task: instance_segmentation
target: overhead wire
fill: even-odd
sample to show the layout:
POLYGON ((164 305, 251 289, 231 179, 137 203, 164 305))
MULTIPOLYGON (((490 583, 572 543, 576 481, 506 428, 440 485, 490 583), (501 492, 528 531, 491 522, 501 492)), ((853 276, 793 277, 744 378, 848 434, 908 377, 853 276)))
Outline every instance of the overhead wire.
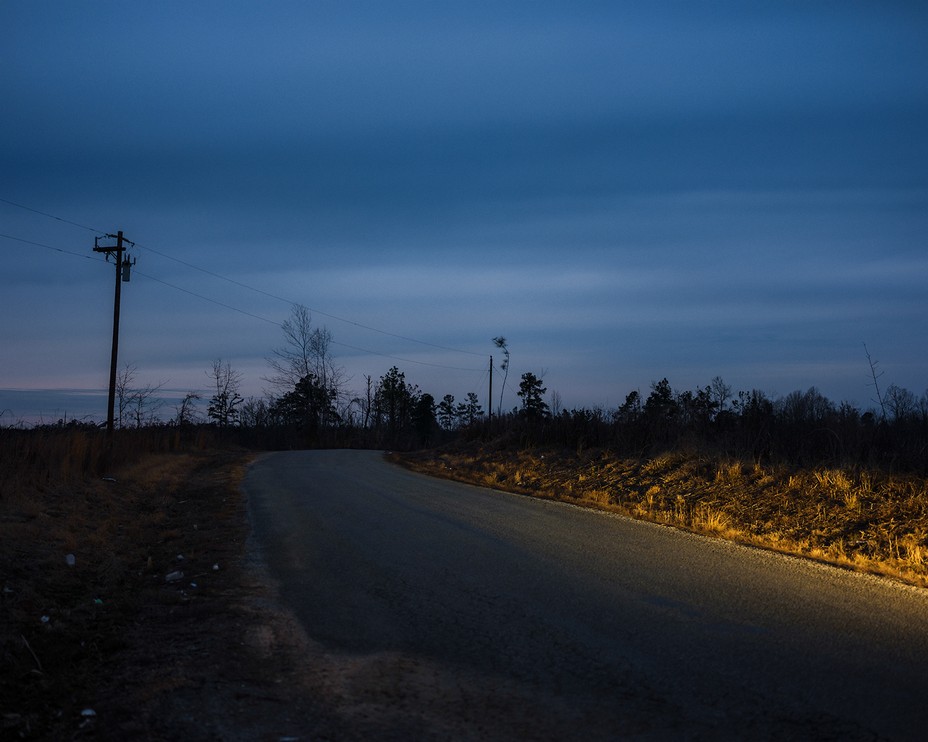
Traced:
POLYGON ((0 197, 0 202, 6 203, 13 206, 53 219, 94 232, 101 233, 101 231, 91 227, 42 211, 18 203, 4 198, 0 197))
MULTIPOLYGON (((203 295, 151 275, 135 268, 132 272, 137 276, 142 277, 213 304, 249 317, 274 325, 279 327, 279 322, 203 295)), ((479 369, 467 368, 410 359, 388 354, 339 341, 333 339, 331 343, 348 349, 397 361, 431 367, 468 372, 473 372, 479 369)), ((25 243, 73 256, 100 262, 105 262, 103 258, 85 254, 7 234, 0 232, 0 237, 25 243)))
MULTIPOLYGON (((279 327, 279 322, 189 290, 139 270, 135 269, 134 274, 224 308, 279 327)), ((466 368, 409 359, 391 355, 334 340, 331 340, 333 344, 353 350, 402 362, 447 369, 471 372, 477 370, 472 368, 466 368)), ((25 243, 97 262, 105 262, 103 258, 84 254, 3 233, 0 233, 0 237, 25 243)))
MULTIPOLYGON (((307 306, 306 309, 313 313, 317 314, 364 329, 399 339, 443 350, 482 357, 481 353, 445 346, 394 333, 335 315, 307 306)), ((273 299, 292 305, 296 305, 300 303, 263 290, 190 263, 143 244, 138 244, 139 247, 203 273, 273 299)))
POLYGON ((93 255, 89 255, 57 247, 11 235, 0 232, 0 237, 25 243, 62 253, 91 260, 102 262, 104 259, 93 255))
MULTIPOLYGON (((231 310, 252 318, 274 325, 279 327, 279 322, 253 313, 205 296, 150 275, 134 268, 134 274, 148 279, 224 308, 231 310)), ((453 370, 472 372, 477 369, 450 366, 445 364, 439 364, 402 358, 334 340, 330 343, 357 351, 404 362, 453 370)))
MULTIPOLYGON (((175 257, 142 243, 133 243, 135 247, 149 251, 162 257, 203 273, 273 299, 286 303, 292 306, 302 304, 244 283, 201 267, 187 261, 175 257)), ((485 357, 480 353, 441 345, 391 332, 309 307, 305 308, 311 312, 370 331, 421 345, 451 352, 455 352, 480 357, 485 357)), ((98 230, 92 227, 76 222, 0 197, 1 202, 65 223, 73 225, 98 234, 102 234, 102 230, 98 230)), ((247 315, 254 316, 247 312, 227 305, 222 305, 233 310, 247 315)), ((63 252, 68 251, 36 243, 36 245, 63 252)), ((424 363, 424 365, 431 365, 450 368, 457 368, 455 367, 424 363)), ((29 241, 14 237, 9 238, 29 243, 29 241)), ((180 289, 198 297, 200 295, 180 289)), ((385 355, 372 351, 364 351, 380 355, 385 355)), ((407 361, 415 363, 423 363, 425 362, 407 361)), ((258 318, 267 321, 266 318, 258 318)), ((466 369, 472 371, 477 369, 466 369)), ((394 356, 384 356, 392 358, 394 356)))

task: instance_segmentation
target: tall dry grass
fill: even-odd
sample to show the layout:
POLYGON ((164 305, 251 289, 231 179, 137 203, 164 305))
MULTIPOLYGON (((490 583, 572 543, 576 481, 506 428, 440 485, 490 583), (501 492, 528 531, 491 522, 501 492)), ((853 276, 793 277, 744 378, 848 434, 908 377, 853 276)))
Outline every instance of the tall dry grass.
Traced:
POLYGON ((86 478, 106 475, 151 453, 162 453, 215 448, 219 442, 219 431, 209 427, 185 428, 163 427, 117 430, 110 439, 104 430, 88 427, 45 427, 32 429, 0 428, 0 499, 9 498, 18 491, 57 482, 77 481, 86 478))

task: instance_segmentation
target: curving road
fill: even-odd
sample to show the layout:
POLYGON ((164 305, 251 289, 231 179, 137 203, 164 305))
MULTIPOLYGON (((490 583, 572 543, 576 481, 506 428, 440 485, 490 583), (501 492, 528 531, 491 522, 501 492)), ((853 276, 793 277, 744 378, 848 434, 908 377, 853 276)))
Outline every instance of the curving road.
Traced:
POLYGON ((315 451, 266 454, 251 467, 245 482, 254 532, 264 561, 296 616, 334 664, 354 669, 330 700, 337 708, 367 709, 367 730, 384 738, 718 739, 925 739, 928 734, 928 592, 614 516, 415 475, 368 451, 315 451))

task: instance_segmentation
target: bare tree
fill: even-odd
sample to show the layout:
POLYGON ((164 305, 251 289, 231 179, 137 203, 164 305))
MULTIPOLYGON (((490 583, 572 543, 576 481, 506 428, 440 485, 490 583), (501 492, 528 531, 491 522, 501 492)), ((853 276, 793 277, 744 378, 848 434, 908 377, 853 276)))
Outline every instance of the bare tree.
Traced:
POLYGON ((359 406, 363 415, 361 427, 365 429, 369 427, 371 415, 374 409, 374 389, 371 375, 364 375, 366 383, 366 391, 364 399, 359 397, 355 399, 359 406))
POLYGON ((201 399, 199 394, 192 392, 187 392, 180 404, 175 409, 176 413, 175 420, 176 424, 181 426, 194 424, 197 420, 198 414, 195 403, 201 399))
POLYGON ((158 418, 158 414, 164 402, 158 395, 164 385, 162 382, 157 385, 146 384, 144 388, 140 387, 134 390, 131 398, 132 404, 131 414, 138 429, 144 425, 154 423, 158 418))
POLYGON ((875 390, 880 407, 883 419, 886 419, 886 410, 883 397, 880 392, 878 383, 878 379, 882 376, 884 372, 877 372, 878 361, 872 359, 865 343, 864 345, 865 353, 871 370, 872 384, 875 390))
POLYGON ((272 402, 267 399, 252 396, 243 401, 240 410, 239 420, 242 427, 249 428, 258 428, 266 426, 270 424, 272 417, 272 402))
POLYGON ((928 389, 918 398, 918 413, 923 423, 928 423, 928 389))
POLYGON ((116 382, 116 408, 115 415, 117 426, 124 429, 131 424, 138 428, 155 421, 163 402, 158 395, 164 385, 163 381, 157 385, 147 384, 143 387, 135 386, 137 371, 137 365, 130 363, 126 363, 123 369, 117 373, 116 382))
POLYGON ((281 329, 284 335, 285 343, 282 347, 274 349, 271 357, 266 359, 273 372, 266 380, 281 391, 289 391, 303 378, 314 371, 314 338, 310 312, 306 307, 296 304, 291 307, 290 317, 281 324, 281 329))
POLYGON ((886 390, 883 397, 886 406, 891 413, 893 421, 902 421, 915 416, 918 412, 919 408, 919 401, 915 394, 905 388, 900 387, 895 384, 891 384, 886 390))
POLYGON ((284 336, 284 345, 273 350, 271 357, 266 359, 273 373, 265 379, 280 391, 288 391, 294 388, 299 381, 308 375, 312 374, 329 388, 342 382, 342 370, 335 367, 331 354, 330 347, 333 340, 331 333, 324 327, 313 327, 310 311, 303 305, 296 304, 292 306, 289 318, 280 325, 284 336))
POLYGON ((132 391, 136 373, 136 366, 130 363, 126 363, 123 369, 117 373, 115 386, 116 396, 116 407, 115 418, 117 427, 122 428, 126 427, 126 422, 129 409, 131 405, 132 391))
POLYGON ((498 416, 502 415, 502 405, 503 397, 508 377, 510 361, 510 354, 506 340, 503 336, 499 336, 492 339, 497 348, 502 350, 504 357, 500 367, 504 372, 503 382, 501 386, 499 406, 498 407, 498 416))
POLYGON ((232 369, 230 362, 223 363, 221 359, 216 359, 213 363, 211 371, 207 372, 214 384, 215 392, 208 405, 208 417, 215 422, 221 428, 236 424, 239 419, 239 405, 244 401, 239 392, 241 381, 241 374, 232 369))
POLYGON ((304 305, 296 304, 291 307, 290 317, 280 325, 284 335, 284 345, 272 351, 272 355, 266 359, 272 371, 271 375, 265 378, 281 395, 294 390, 300 382, 308 377, 313 377, 320 386, 330 392, 337 398, 341 396, 344 383, 344 370, 335 364, 331 354, 332 334, 324 327, 313 327, 310 311, 304 305))
POLYGON ((712 401, 714 402, 716 415, 724 411, 728 400, 732 398, 732 387, 724 382, 721 376, 717 376, 712 379, 710 388, 712 401))

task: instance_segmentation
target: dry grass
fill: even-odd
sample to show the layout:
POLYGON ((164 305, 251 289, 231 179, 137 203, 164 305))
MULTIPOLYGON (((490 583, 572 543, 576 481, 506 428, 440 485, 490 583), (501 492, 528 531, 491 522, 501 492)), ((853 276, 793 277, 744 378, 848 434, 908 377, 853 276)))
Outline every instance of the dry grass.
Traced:
POLYGON ((0 738, 69 738, 92 689, 113 675, 112 659, 124 649, 124 636, 148 605, 186 606, 231 576, 232 572, 211 573, 213 562, 228 567, 239 548, 218 537, 217 522, 229 522, 227 528, 245 529, 242 515, 231 511, 222 482, 233 484, 245 458, 241 452, 157 452, 172 447, 172 441, 148 441, 157 451, 147 452, 139 436, 118 438, 112 450, 98 431, 0 431, 0 620, 0 738), (183 583, 167 583, 164 576, 180 566, 188 577, 183 583), (190 576, 201 574, 197 596, 191 595, 190 576), (108 479, 95 473, 104 462, 108 479))
POLYGON ((755 546, 832 563, 847 568, 890 577, 913 585, 928 587, 928 482, 924 478, 873 471, 848 471, 831 468, 798 471, 693 454, 666 453, 644 461, 620 459, 601 451, 587 451, 580 455, 557 451, 506 451, 477 449, 448 452, 431 452, 402 455, 401 460, 411 469, 523 494, 561 500, 670 525, 755 546))

